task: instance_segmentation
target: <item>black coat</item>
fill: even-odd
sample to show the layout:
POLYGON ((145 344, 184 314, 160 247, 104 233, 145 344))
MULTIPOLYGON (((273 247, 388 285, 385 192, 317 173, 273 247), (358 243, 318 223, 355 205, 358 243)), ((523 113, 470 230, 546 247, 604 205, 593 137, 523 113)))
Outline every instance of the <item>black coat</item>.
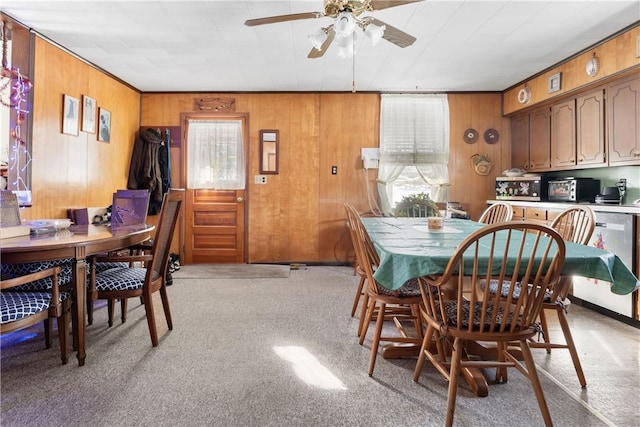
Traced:
POLYGON ((153 215, 158 214, 161 206, 164 193, 163 192, 162 172, 159 161, 160 151, 164 145, 164 141, 158 131, 149 128, 141 131, 137 134, 133 150, 130 166, 127 187, 129 189, 147 189, 150 193, 150 198, 148 214, 153 215))

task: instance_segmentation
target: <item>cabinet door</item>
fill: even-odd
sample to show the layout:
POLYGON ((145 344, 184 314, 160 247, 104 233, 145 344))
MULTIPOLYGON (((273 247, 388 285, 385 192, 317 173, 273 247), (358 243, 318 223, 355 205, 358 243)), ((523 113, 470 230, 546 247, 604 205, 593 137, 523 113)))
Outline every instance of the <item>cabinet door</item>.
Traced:
POLYGON ((554 105, 552 109, 551 140, 552 164, 552 168, 572 169, 576 164, 576 124, 575 99, 570 100, 554 105))
POLYGON ((607 117, 609 144, 609 164, 613 166, 624 165, 640 165, 640 74, 635 74, 632 78, 610 84, 607 91, 608 110, 607 117))
POLYGON ((529 114, 525 114, 511 119, 511 136, 512 140, 511 147, 512 151, 511 160, 511 167, 515 168, 518 167, 528 170, 529 168, 529 114))
POLYGON ((546 108, 530 113, 529 154, 529 170, 549 170, 551 166, 550 131, 550 108, 546 108))
POLYGON ((576 99, 576 113, 577 135, 576 148, 577 164, 579 167, 590 166, 603 166, 605 163, 605 141, 604 94, 603 89, 599 89, 576 99))

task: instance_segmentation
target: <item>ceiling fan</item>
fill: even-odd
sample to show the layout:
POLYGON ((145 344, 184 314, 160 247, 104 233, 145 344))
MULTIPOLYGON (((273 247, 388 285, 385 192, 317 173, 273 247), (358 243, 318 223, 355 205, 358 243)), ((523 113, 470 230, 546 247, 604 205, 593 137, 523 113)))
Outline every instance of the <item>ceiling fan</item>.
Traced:
POLYGON ((334 18, 334 23, 322 28, 308 36, 313 46, 307 58, 317 58, 322 57, 330 45, 335 41, 339 48, 338 55, 344 57, 353 57, 356 37, 355 29, 359 27, 371 40, 374 45, 382 38, 402 48, 412 45, 416 40, 416 38, 402 31, 371 16, 359 17, 364 13, 419 2, 424 0, 391 0, 387 1, 379 0, 323 0, 324 12, 309 12, 252 19, 245 21, 245 25, 254 26, 289 21, 327 17, 334 18))

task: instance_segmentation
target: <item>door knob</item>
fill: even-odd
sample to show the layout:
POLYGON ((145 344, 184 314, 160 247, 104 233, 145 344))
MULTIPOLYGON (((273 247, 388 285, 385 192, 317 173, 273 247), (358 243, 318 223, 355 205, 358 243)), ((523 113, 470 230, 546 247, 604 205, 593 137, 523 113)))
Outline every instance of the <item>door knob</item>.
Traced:
POLYGON ((238 203, 240 203, 244 202, 244 199, 242 197, 238 197, 237 200, 238 203))

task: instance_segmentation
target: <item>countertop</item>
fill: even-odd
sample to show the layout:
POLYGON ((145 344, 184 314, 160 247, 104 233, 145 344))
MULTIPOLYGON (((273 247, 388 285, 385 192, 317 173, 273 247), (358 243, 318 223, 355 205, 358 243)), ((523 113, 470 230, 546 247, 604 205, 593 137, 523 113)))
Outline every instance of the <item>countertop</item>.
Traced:
MULTIPOLYGON (((499 202, 506 202, 514 206, 531 207, 537 207, 547 209, 558 209, 560 210, 572 207, 578 204, 574 203, 544 202, 526 201, 498 200, 487 200, 488 205, 499 202)), ((596 212, 621 213, 640 215, 640 205, 629 204, 621 205, 614 205, 590 203, 580 203, 579 205, 586 205, 592 208, 596 212)))

